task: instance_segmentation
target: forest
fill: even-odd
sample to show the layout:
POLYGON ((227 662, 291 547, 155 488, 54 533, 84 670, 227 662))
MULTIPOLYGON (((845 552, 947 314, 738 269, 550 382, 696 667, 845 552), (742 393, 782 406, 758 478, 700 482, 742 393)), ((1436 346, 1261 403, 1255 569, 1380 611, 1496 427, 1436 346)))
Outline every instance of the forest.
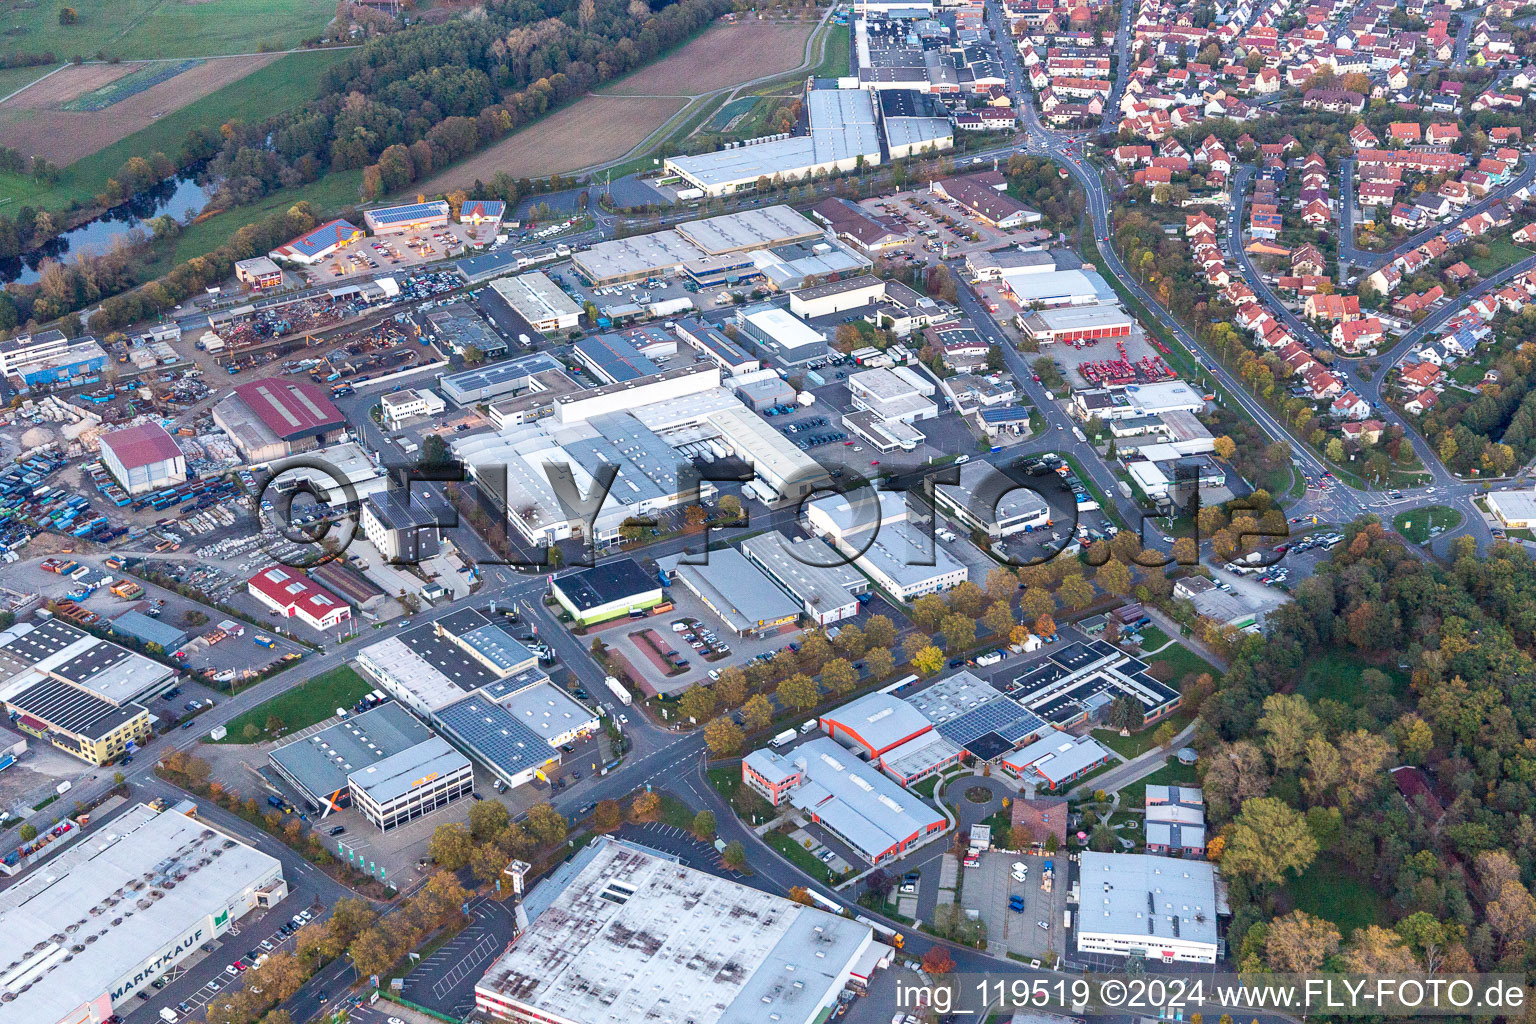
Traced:
POLYGON ((1502 476, 1536 456, 1536 370, 1536 307, 1527 307, 1516 314, 1503 309, 1494 320, 1490 371, 1495 378, 1483 380, 1477 392, 1454 387, 1445 389, 1436 408, 1422 417, 1420 427, 1448 468, 1464 476, 1475 470, 1481 475, 1502 476))
POLYGON ((1536 665, 1528 651, 1536 637, 1536 565, 1522 548, 1502 543, 1480 559, 1470 537, 1456 540, 1448 567, 1425 560, 1369 518, 1350 527, 1334 556, 1295 588, 1295 598, 1271 616, 1264 634, 1241 638, 1225 678, 1185 697, 1200 707, 1202 782, 1217 835, 1210 849, 1231 886, 1233 911, 1228 941, 1241 970, 1528 971, 1536 964, 1536 816, 1536 665))

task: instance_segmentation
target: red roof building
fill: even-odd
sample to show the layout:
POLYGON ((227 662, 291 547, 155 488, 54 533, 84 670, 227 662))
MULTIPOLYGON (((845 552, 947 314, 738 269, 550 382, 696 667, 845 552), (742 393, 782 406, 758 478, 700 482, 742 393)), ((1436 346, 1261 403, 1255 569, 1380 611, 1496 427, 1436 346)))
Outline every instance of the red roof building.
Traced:
POLYGON ((351 608, 338 597, 316 584, 300 570, 291 567, 273 566, 259 572, 248 581, 248 592, 262 603, 286 618, 297 618, 318 631, 327 630, 351 618, 351 608))
POLYGON ((100 442, 102 462, 130 495, 136 495, 186 482, 187 468, 184 455, 173 437, 157 423, 149 422, 102 435, 100 442))

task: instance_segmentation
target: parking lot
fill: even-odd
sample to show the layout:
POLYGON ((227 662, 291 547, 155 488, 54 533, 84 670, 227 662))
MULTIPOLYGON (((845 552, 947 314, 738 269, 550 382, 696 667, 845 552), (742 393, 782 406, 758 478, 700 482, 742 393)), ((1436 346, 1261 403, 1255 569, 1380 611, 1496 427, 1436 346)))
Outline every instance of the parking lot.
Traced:
POLYGON ((749 881, 741 873, 725 868, 721 862, 721 854, 711 842, 700 841, 689 831, 661 822, 648 822, 639 824, 625 823, 616 833, 619 837, 677 857, 686 865, 700 871, 737 881, 749 881))
POLYGON ((886 197, 868 200, 861 204, 878 215, 894 219, 907 225, 922 237, 922 250, 937 254, 947 244, 950 257, 974 250, 991 248, 1013 241, 1013 233, 997 229, 983 223, 972 216, 958 203, 927 191, 909 191, 886 197))
POLYGON ((1066 953, 1066 941, 1063 914, 1066 908, 1065 890, 1068 865, 1064 854, 1051 857, 1043 857, 991 850, 982 853, 977 866, 964 869, 961 903, 964 908, 977 910, 987 926, 990 950, 995 953, 1005 952, 1025 957, 1040 957, 1048 951, 1060 959, 1066 953), (1042 890, 1042 876, 1047 860, 1056 865, 1056 880, 1050 893, 1042 890), (1016 862, 1026 865, 1027 873, 1022 881, 1015 879, 1012 867, 1016 862), (1022 910, 1010 910, 1010 899, 1016 896, 1022 900, 1022 910))
POLYGON ((483 975, 487 966, 506 946, 513 936, 515 923, 512 902, 500 902, 481 896, 468 903, 471 923, 431 955, 425 958, 405 977, 401 993, 404 998, 454 1019, 464 1019, 473 1010, 475 1002, 474 987, 483 975))
MULTIPOLYGON (((719 307, 729 307, 735 303, 728 290, 705 291, 682 277, 660 277, 601 286, 591 286, 585 283, 569 262, 564 262, 544 272, 579 304, 591 301, 601 312, 606 308, 634 303, 645 304, 678 299, 688 299, 698 311, 709 311, 719 307)), ((737 291, 747 295, 758 286, 749 284, 735 287, 737 291)))
POLYGON ((367 237, 341 250, 321 263, 299 272, 307 285, 329 284, 355 276, 384 274, 412 269, 422 264, 435 262, 463 252, 466 242, 474 239, 474 227, 466 225, 450 224, 432 231, 367 237))
POLYGON ((709 684, 711 669, 717 672, 734 665, 741 665, 761 653, 773 653, 795 639, 799 631, 791 630, 762 638, 738 636, 690 591, 679 583, 670 588, 670 597, 676 609, 667 615, 640 620, 622 620, 601 633, 602 641, 629 665, 633 674, 643 679, 654 692, 663 695, 680 693, 696 683, 709 684), (654 629, 664 642, 671 642, 689 663, 685 671, 677 675, 663 675, 632 635, 644 629, 654 629), (731 650, 728 656, 715 661, 708 661, 671 626, 679 620, 699 623, 731 650))

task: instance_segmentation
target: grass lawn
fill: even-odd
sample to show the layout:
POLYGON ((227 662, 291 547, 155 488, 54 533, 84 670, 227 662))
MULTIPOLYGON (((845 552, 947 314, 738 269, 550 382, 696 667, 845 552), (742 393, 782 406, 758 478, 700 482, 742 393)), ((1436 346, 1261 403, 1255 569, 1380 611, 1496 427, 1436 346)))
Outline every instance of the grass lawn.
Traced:
POLYGON ((835 878, 827 865, 819 860, 806 849, 784 834, 776 831, 770 831, 764 838, 768 844, 788 859, 794 865, 814 878, 827 884, 832 884, 835 878))
POLYGON ((1516 245, 1511 238, 1505 237, 1486 243, 1490 249, 1490 254, 1487 258, 1472 257, 1467 262, 1481 277, 1488 277, 1507 267, 1517 263, 1531 256, 1531 252, 1516 245))
POLYGON ((1462 513, 1458 510, 1444 506, 1431 506, 1397 514, 1393 519, 1393 528, 1414 544, 1423 544, 1429 540, 1432 530, 1438 528, 1443 531, 1459 526, 1462 520, 1462 513))
POLYGON ((283 720, 285 733, 291 734, 333 716, 337 707, 348 709, 374 687, 349 666, 343 665, 308 680, 239 715, 228 723, 225 743, 249 743, 244 734, 247 725, 253 725, 264 732, 268 717, 275 716, 283 720))
POLYGON ((932 799, 939 781, 939 776, 935 774, 921 780, 910 787, 910 790, 927 799, 932 799))
POLYGON ((1163 766, 1149 775, 1120 789, 1121 806, 1132 808, 1143 806, 1145 801, 1145 790, 1148 785, 1199 785, 1199 777, 1195 766, 1186 766, 1171 756, 1163 766))
POLYGON ((59 65, 43 65, 37 66, 0 69, 0 97, 5 97, 49 73, 49 72, 59 65))
POLYGON ((1176 686, 1187 674, 1209 672, 1218 680, 1224 673, 1182 644, 1176 644, 1146 659, 1150 667, 1154 669, 1161 663, 1167 666, 1167 671, 1157 670, 1153 672, 1154 677, 1176 686))
POLYGON ((162 0, 93 0, 75 5, 79 22, 70 26, 59 25, 57 4, 12 4, 0 17, 0 31, 5 32, 7 49, 28 52, 52 52, 65 59, 78 55, 93 56, 99 51, 125 59, 140 59, 222 55, 254 52, 260 49, 288 49, 320 34, 335 12, 335 6, 323 0, 207 0, 195 4, 162 0))
POLYGON ((1400 695, 1406 692, 1409 681, 1407 674, 1390 663, 1374 664, 1348 652, 1332 651, 1314 657, 1309 664, 1305 675, 1297 691, 1312 701, 1326 698, 1352 705, 1358 702, 1360 676, 1366 668, 1376 668, 1385 673, 1394 682, 1394 690, 1400 695))
POLYGON ((1176 731, 1180 731, 1196 718, 1196 709, 1181 708, 1172 715, 1153 725, 1127 736, 1121 736, 1116 729, 1102 729, 1094 730, 1093 737, 1102 744, 1129 760, 1155 747, 1153 735, 1164 722, 1172 722, 1176 731))
POLYGON ((1144 640, 1143 650, 1155 650, 1164 646, 1171 638, 1156 625, 1148 625, 1139 630, 1144 640))
MULTIPOLYGON (((36 203, 48 209, 61 209, 72 201, 89 202, 128 158, 160 151, 174 159, 188 131, 198 126, 222 124, 231 120, 256 121, 315 99, 322 74, 346 56, 348 51, 328 50, 288 55, 219 90, 161 118, 153 124, 68 166, 54 185, 43 188, 26 176, 0 173, 0 197, 14 196, 16 200, 36 203)), ((360 180, 360 171, 343 175, 360 180)), ((351 200, 356 201, 356 182, 351 200)))
POLYGON ((1385 922, 1385 901, 1369 882, 1358 877, 1348 866, 1322 857, 1299 877, 1291 880, 1287 887, 1297 909, 1334 922, 1343 936, 1348 938, 1355 929, 1385 922))

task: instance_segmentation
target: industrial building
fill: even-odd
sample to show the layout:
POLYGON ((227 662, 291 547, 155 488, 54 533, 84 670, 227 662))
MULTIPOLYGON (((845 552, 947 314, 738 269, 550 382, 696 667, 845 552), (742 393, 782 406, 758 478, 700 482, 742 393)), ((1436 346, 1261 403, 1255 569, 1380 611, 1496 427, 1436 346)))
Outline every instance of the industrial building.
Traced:
POLYGON ((890 368, 876 368, 851 374, 846 381, 854 407, 871 413, 883 421, 894 421, 909 424, 922 420, 934 418, 938 415, 937 403, 933 399, 938 385, 913 366, 898 366, 890 368))
POLYGON ((187 479, 186 459, 175 439, 158 423, 152 421, 104 434, 100 438, 101 462, 128 494, 134 496, 184 483, 187 479))
POLYGON ((665 169, 711 197, 757 189, 760 178, 787 180, 809 178, 818 172, 837 173, 881 164, 881 135, 873 93, 863 90, 812 90, 806 96, 807 135, 749 141, 742 145, 710 153, 666 158, 665 169))
POLYGON ((598 729, 598 716, 559 690, 537 666, 537 657, 509 634, 500 621, 474 608, 465 608, 432 622, 410 628, 358 651, 358 667, 389 694, 424 718, 457 748, 477 760, 510 787, 530 782, 560 761, 559 745, 598 729))
POLYGON ((365 226, 374 235, 402 234, 446 228, 449 223, 450 206, 444 199, 368 210, 364 214, 365 226))
MULTIPOLYGON (((685 264, 694 263, 694 275, 724 274, 723 268, 735 267, 744 272, 753 265, 751 258, 733 259, 728 258, 760 250, 770 250, 796 243, 825 240, 823 229, 786 205, 778 204, 680 223, 670 230, 603 241, 572 255, 573 267, 591 284, 601 286, 657 276, 678 276, 686 273, 685 264)), ((706 285, 695 277, 696 282, 707 288, 726 282, 722 279, 706 285)))
POLYGON ((632 558, 615 558, 587 568, 577 569, 556 576, 550 583, 551 593, 579 625, 584 626, 627 615, 633 611, 649 609, 663 601, 663 588, 656 576, 646 571, 632 558))
POLYGON ((1034 741, 1050 731, 1050 726, 1018 703, 1002 695, 986 681, 967 670, 961 670, 903 699, 935 725, 935 730, 956 748, 980 762, 997 761, 1023 745, 1034 741))
POLYGON ((1486 499, 1489 510, 1505 529, 1525 529, 1536 525, 1536 489, 1490 491, 1487 495, 1486 499))
POLYGON ((971 252, 966 258, 966 268, 972 280, 977 282, 1000 281, 1006 273, 1016 276, 1033 273, 1050 273, 1056 270, 1056 261, 1048 251, 1009 249, 971 252))
POLYGON ((283 280, 283 272, 269 257, 261 256, 235 262, 235 272, 237 280, 248 285, 254 291, 264 290, 282 286, 283 280))
POLYGON ((676 857, 606 835, 575 854, 529 893, 520 906, 528 921, 475 987, 476 1010, 493 1018, 525 1024, 625 1024, 647 1020, 707 1024, 811 1024, 826 1017, 847 985, 865 986, 876 967, 888 963, 894 951, 876 940, 868 925, 685 866, 676 857))
MULTIPOLYGON (((429 310, 417 310, 413 316, 423 332, 456 355, 465 356, 472 349, 486 360, 495 360, 509 353, 509 343, 476 307, 464 300, 429 310)), ((530 330, 520 316, 501 312, 512 329, 522 333, 521 344, 528 344, 527 337, 530 330)))
POLYGON ((1086 851, 1080 855, 1080 898, 1077 925, 1077 950, 1083 953, 1141 957, 1172 962, 1215 964, 1218 951, 1217 916, 1225 912, 1218 904, 1215 866, 1202 860, 1174 860, 1146 854, 1108 854, 1086 851))
POLYGON ((1042 214, 1026 206, 1003 191, 994 188, 973 176, 961 176, 936 180, 930 183, 930 190, 959 204, 973 217, 992 227, 1005 230, 1040 222, 1042 214))
POLYGON ((348 781, 354 804, 364 818, 382 831, 387 832, 429 814, 473 793, 474 782, 472 762, 441 737, 434 736, 417 746, 350 773, 348 781))
POLYGON ((172 652, 179 650, 188 633, 158 618, 152 617, 132 608, 114 617, 111 621, 112 631, 146 643, 157 643, 163 651, 172 652))
POLYGON ((0 704, 20 731, 46 741, 89 763, 104 765, 132 752, 153 734, 146 702, 175 685, 176 670, 95 636, 55 617, 17 623, 0 633, 0 670, 6 674, 0 689, 0 704))
MULTIPOLYGON (((597 544, 616 544, 625 521, 711 498, 716 492, 715 484, 699 480, 670 444, 628 412, 602 411, 605 407, 622 405, 624 395, 689 383, 663 374, 649 383, 631 382, 571 395, 585 401, 565 407, 557 398, 555 421, 569 414, 570 420, 505 426, 499 433, 462 438, 452 443, 455 454, 466 464, 482 495, 503 509, 511 525, 533 545, 582 536, 597 544), (566 467, 580 495, 594 495, 597 475, 611 465, 618 473, 595 513, 559 496, 550 478, 552 465, 566 467)), ((718 377, 718 368, 710 365, 708 373, 718 377)))
POLYGON ((1114 304, 1116 294, 1097 271, 1090 269, 1070 269, 1039 272, 1032 268, 1003 270, 1001 278, 1006 294, 1021 307, 1046 309, 1114 304))
POLYGON ((824 358, 828 353, 828 341, 824 335, 787 310, 767 303, 738 309, 736 316, 738 327, 745 336, 783 362, 789 364, 804 363, 824 358))
POLYGON ((603 383, 621 383, 661 373, 662 367, 652 359, 676 354, 678 341, 676 337, 655 326, 643 326, 622 331, 584 337, 573 346, 573 355, 582 367, 603 383))
POLYGON ((233 929, 251 911, 276 906, 288 895, 280 861, 179 810, 158 810, 139 803, 73 847, 54 856, 46 870, 35 871, 0 892, 0 931, 5 937, 0 975, 0 1020, 10 1024, 84 1024, 131 1012, 142 1005, 133 998, 233 929))
POLYGON ((860 606, 857 597, 871 588, 868 579, 848 565, 846 558, 834 550, 822 540, 814 538, 792 540, 775 530, 746 540, 740 543, 741 553, 777 586, 800 602, 802 614, 817 624, 825 626, 856 615, 860 606))
POLYGON ((583 309, 544 273, 535 271, 512 278, 501 278, 492 282, 491 289, 540 333, 575 330, 583 309))
POLYGON ((419 389, 408 388, 397 392, 387 393, 380 397, 381 418, 387 430, 395 430, 411 419, 438 415, 446 411, 446 402, 430 389, 424 387, 419 389))
POLYGON ((761 365, 758 359, 748 354, 718 328, 702 320, 690 317, 676 322, 676 331, 680 339, 707 357, 719 366, 723 375, 733 376, 757 370, 761 365))
POLYGON ((838 313, 870 305, 884 297, 887 282, 872 275, 862 275, 854 278, 822 283, 790 292, 789 311, 797 316, 812 318, 838 313))
POLYGON ((0 374, 18 390, 54 384, 100 373, 109 361, 106 352, 93 336, 87 335, 70 340, 58 329, 49 329, 0 341, 0 374))
POLYGON ((336 252, 365 237, 364 231, 344 220, 336 219, 319 226, 268 253, 268 257, 275 261, 284 261, 307 265, 312 265, 322 262, 336 252))
POLYGON ((725 625, 739 636, 765 636, 794 623, 801 607, 755 565, 734 548, 725 547, 706 552, 707 560, 699 564, 691 564, 698 556, 686 552, 659 557, 657 562, 664 576, 674 583, 681 582, 721 619, 725 625))
POLYGON ((467 408, 505 396, 523 396, 531 394, 548 394, 550 408, 556 394, 576 389, 577 385, 566 376, 562 365, 547 353, 539 352, 440 377, 438 384, 444 396, 460 408, 467 408), (557 374, 564 383, 551 385, 557 374))
POLYGON ((1036 343, 1069 342, 1130 336, 1135 322, 1133 317, 1117 305, 1077 305, 1018 314, 1019 327, 1036 343))
POLYGON ((935 484, 934 498, 941 510, 954 517, 971 530, 983 532, 994 542, 1019 533, 1051 525, 1051 512, 1048 504, 1039 493, 1007 476, 988 463, 976 461, 960 466, 958 484, 935 484))
POLYGON ((829 737, 821 737, 799 745, 786 756, 765 748, 752 751, 742 761, 743 782, 777 806, 786 800, 868 862, 875 865, 899 857, 947 827, 945 816, 829 737))
POLYGON ((967 579, 967 568, 934 541, 931 533, 926 533, 910 520, 904 494, 887 491, 871 491, 854 499, 841 496, 821 498, 806 504, 805 510, 812 532, 827 539, 834 548, 853 559, 853 564, 891 594, 903 601, 956 586, 967 579))
POLYGON ((665 370, 645 376, 557 396, 554 400, 555 417, 562 424, 575 423, 605 414, 623 412, 639 406, 695 394, 719 387, 721 380, 719 365, 698 363, 665 370))
POLYGON ((336 627, 351 618, 351 607, 339 598, 314 582, 301 569, 274 565, 260 571, 248 580, 247 591, 261 603, 285 618, 297 618, 316 631, 325 631, 336 627))
POLYGON ((390 563, 415 564, 438 553, 440 546, 439 524, 436 515, 427 509, 420 494, 395 488, 384 490, 367 496, 362 503, 360 525, 365 537, 390 563))
POLYGON ((267 462, 333 442, 345 432, 346 420, 323 389, 306 381, 265 378, 236 386, 232 392, 212 408, 214 423, 230 436, 250 464, 267 462))
MULTIPOLYGON (((397 755, 421 750, 434 737, 431 731, 396 702, 390 702, 273 749, 268 756, 273 770, 301 796, 311 810, 323 817, 352 804, 353 775, 397 755)), ((417 761, 428 755, 420 753, 417 761)))

